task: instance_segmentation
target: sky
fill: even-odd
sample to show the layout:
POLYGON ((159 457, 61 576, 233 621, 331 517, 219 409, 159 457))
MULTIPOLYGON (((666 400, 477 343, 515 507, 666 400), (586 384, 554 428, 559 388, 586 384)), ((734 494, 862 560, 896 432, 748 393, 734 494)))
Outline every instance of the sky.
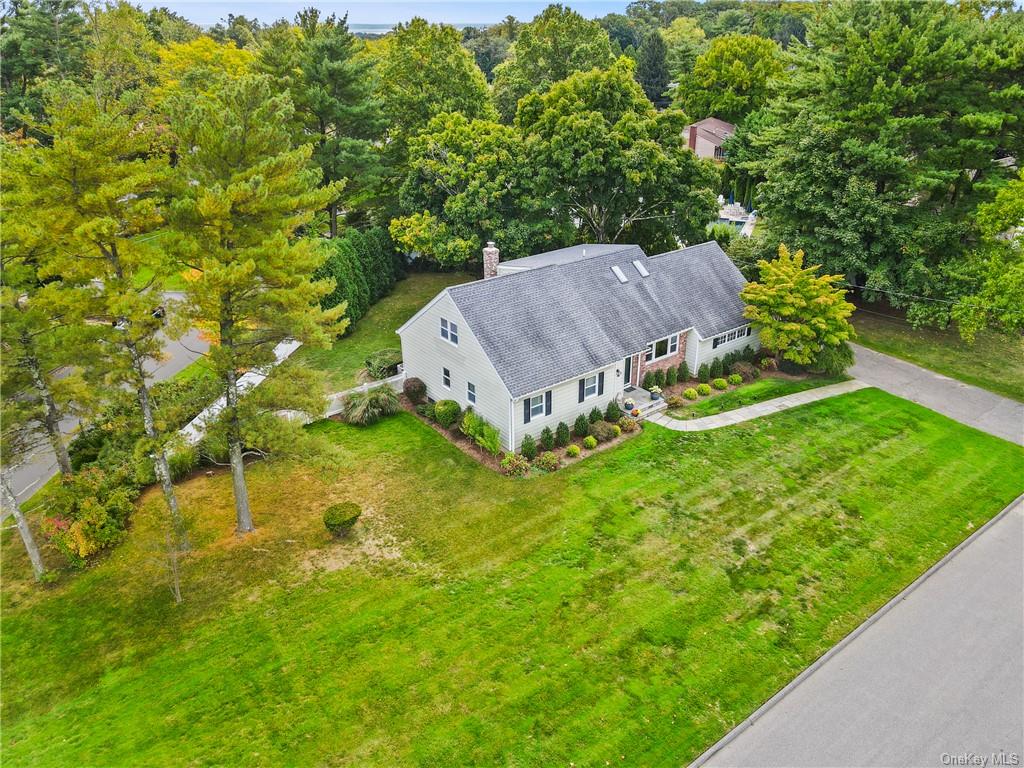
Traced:
MULTIPOLYGON (((360 0, 355 2, 340 0, 203 0, 144 0, 140 3, 144 8, 167 7, 199 25, 208 26, 226 18, 229 13, 269 22, 282 18, 292 19, 300 9, 311 6, 317 7, 326 15, 348 13, 350 26, 353 30, 378 25, 390 26, 418 15, 432 22, 443 22, 459 26, 495 23, 510 14, 521 20, 530 20, 553 0, 512 0, 504 2, 497 0, 457 0, 406 2, 360 0)), ((613 12, 623 12, 629 0, 562 0, 566 4, 589 19, 613 12)))

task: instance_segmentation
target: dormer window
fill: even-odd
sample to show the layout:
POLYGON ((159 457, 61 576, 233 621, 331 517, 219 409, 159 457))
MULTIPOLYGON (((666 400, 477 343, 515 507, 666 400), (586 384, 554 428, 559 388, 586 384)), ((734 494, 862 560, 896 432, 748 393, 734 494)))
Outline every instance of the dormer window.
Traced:
POLYGON ((451 322, 445 318, 440 318, 440 334, 441 338, 448 341, 457 347, 459 342, 458 331, 458 326, 456 322, 451 322))

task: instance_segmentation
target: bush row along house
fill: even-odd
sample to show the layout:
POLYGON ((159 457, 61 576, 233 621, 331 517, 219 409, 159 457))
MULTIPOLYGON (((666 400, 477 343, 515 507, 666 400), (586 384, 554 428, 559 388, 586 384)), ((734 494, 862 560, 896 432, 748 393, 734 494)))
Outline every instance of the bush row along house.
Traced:
POLYGON ((715 241, 648 257, 638 245, 583 244, 502 263, 492 242, 484 250, 484 280, 445 288, 398 330, 406 375, 423 379, 430 400, 450 399, 474 410, 499 429, 504 448, 513 451, 527 433, 537 437, 544 428, 570 422, 595 407, 604 409, 611 400, 649 396, 640 386, 646 372, 677 366, 685 359, 691 371, 748 345, 759 347, 757 332, 743 316, 744 305, 739 295, 746 281, 715 241))

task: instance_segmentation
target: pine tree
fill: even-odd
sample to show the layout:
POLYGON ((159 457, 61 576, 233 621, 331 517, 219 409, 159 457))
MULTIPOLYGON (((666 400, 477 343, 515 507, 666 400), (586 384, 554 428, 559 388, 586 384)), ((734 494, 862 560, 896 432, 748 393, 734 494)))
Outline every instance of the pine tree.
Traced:
MULTIPOLYGON (((250 435, 246 433, 248 418, 257 418, 242 404, 238 381, 241 371, 273 365, 277 344, 288 339, 322 345, 344 330, 343 307, 323 311, 318 302, 333 289, 330 282, 310 279, 325 257, 316 240, 302 236, 321 210, 340 193, 337 184, 319 186, 321 172, 310 164, 311 145, 293 146, 287 129, 294 109, 287 95, 273 95, 269 78, 261 75, 247 75, 232 81, 219 81, 211 91, 191 99, 176 98, 171 109, 171 126, 180 146, 170 223, 175 231, 174 251, 198 276, 188 283, 185 312, 192 321, 214 329, 218 343, 210 350, 210 365, 224 386, 226 406, 222 418, 232 474, 238 534, 254 531, 242 454, 250 435)), ((279 403, 278 408, 300 406, 302 411, 316 410, 323 398, 310 392, 294 391, 295 404, 279 403)), ((259 422, 264 428, 280 422, 259 422)))
POLYGON ((663 38, 659 32, 655 30, 648 34, 644 39, 638 53, 636 76, 637 81, 653 104, 660 108, 667 106, 668 100, 665 95, 670 81, 670 75, 667 63, 667 47, 663 38))

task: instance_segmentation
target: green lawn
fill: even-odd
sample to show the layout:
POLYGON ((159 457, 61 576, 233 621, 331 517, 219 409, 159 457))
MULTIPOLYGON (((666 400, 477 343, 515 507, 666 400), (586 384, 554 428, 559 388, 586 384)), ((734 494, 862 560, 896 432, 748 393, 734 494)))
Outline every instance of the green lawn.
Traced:
POLYGON ((303 348, 295 356, 327 374, 327 390, 333 392, 353 387, 359 383, 357 376, 368 354, 384 348, 400 348, 400 341, 394 331, 445 287, 469 281, 471 277, 464 273, 415 273, 396 284, 394 290, 372 307, 351 332, 338 341, 329 349, 303 348))
POLYGON ((1024 336, 1011 337, 990 332, 979 334, 973 345, 963 341, 956 330, 915 329, 900 318, 857 311, 852 319, 858 335, 856 341, 866 347, 901 358, 942 374, 1014 399, 1024 402, 1024 336))
POLYGON ((193 519, 195 553, 184 567, 185 604, 172 606, 154 558, 162 516, 157 495, 147 495, 127 541, 94 568, 40 592, 26 583, 27 563, 10 531, 4 532, 2 741, 5 766, 130 765, 509 765, 514 766, 685 765, 1020 492, 1024 450, 870 388, 714 432, 683 434, 650 425, 634 439, 556 473, 517 481, 492 474, 406 413, 362 430, 330 421, 312 427, 337 447, 336 466, 315 470, 288 463, 255 463, 248 471, 258 533, 241 541, 234 538, 229 475, 201 476, 181 486, 182 507, 193 519), (357 499, 366 510, 350 541, 331 543, 319 519, 325 505, 357 499))
POLYGON ((683 407, 668 410, 667 415, 682 420, 698 418, 728 411, 786 395, 848 380, 846 376, 818 377, 796 380, 768 377, 762 378, 727 391, 720 392, 713 390, 711 395, 699 399, 683 407))

